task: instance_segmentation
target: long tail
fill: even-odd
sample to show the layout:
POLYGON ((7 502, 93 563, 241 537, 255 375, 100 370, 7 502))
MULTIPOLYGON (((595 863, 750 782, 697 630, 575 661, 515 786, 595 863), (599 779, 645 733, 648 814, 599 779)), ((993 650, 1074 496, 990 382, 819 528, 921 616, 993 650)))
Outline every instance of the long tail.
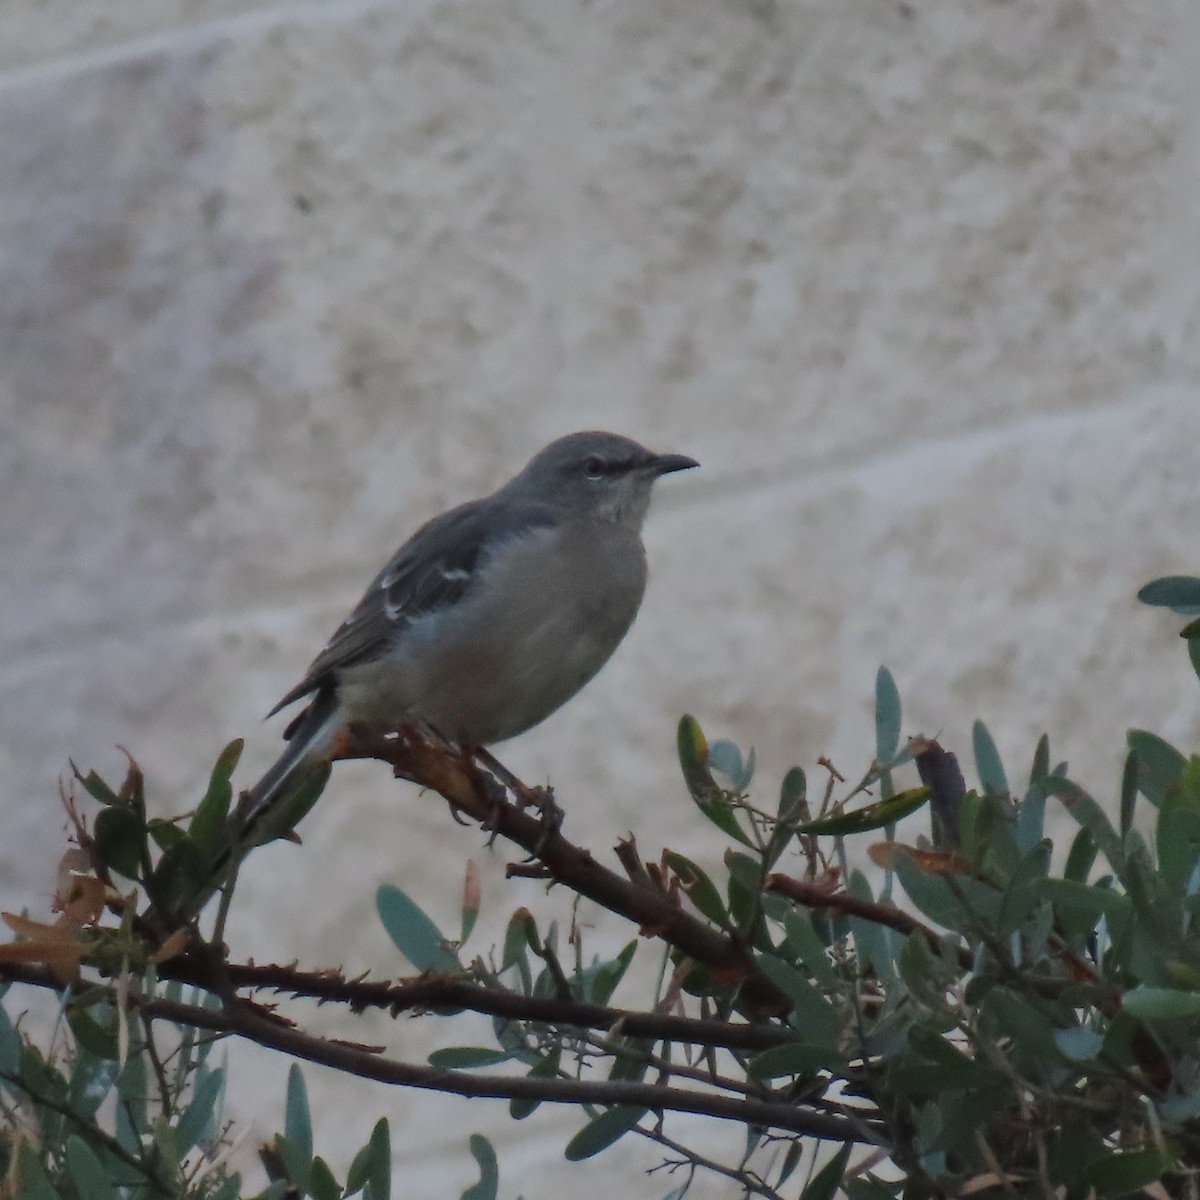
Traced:
POLYGON ((287 821, 286 802, 297 788, 307 781, 310 773, 304 768, 320 764, 338 726, 336 694, 332 691, 319 693, 287 730, 287 747, 274 764, 243 796, 233 819, 232 832, 236 841, 247 847, 271 840, 289 832, 302 813, 287 821))
POLYGON ((229 819, 222 843, 205 866, 201 885, 169 905, 176 919, 190 920, 198 914, 226 881, 232 860, 240 862, 251 849, 289 833, 319 795, 329 769, 324 755, 339 725, 336 696, 333 691, 319 693, 287 730, 288 746, 269 770, 243 796, 229 819))

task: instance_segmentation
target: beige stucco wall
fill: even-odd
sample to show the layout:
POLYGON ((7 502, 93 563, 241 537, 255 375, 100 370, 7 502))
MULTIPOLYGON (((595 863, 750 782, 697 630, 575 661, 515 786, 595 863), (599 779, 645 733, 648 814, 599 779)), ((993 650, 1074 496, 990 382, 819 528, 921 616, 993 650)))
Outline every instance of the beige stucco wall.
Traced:
MULTIPOLYGON (((62 836, 55 782, 69 759, 119 773, 118 742, 139 757, 163 806, 186 807, 222 743, 247 735, 245 784, 272 759, 281 723, 260 725, 394 545, 432 512, 497 485, 553 434, 607 426, 703 460, 702 472, 665 481, 647 531, 653 582, 640 620, 610 666, 574 703, 502 752, 515 770, 557 784, 571 834, 601 853, 630 828, 650 858, 665 844, 703 858, 721 850, 689 809, 673 764, 673 725, 681 710, 758 751, 762 787, 828 753, 850 774, 869 758, 873 673, 888 663, 906 701, 905 732, 935 732, 967 759, 971 720, 984 717, 1017 775, 1042 731, 1103 799, 1113 795, 1124 730, 1134 723, 1195 746, 1200 694, 1169 619, 1134 604, 1136 587, 1154 574, 1200 568, 1200 228, 1200 10, 1183 0, 741 0, 445 0, 439 3, 8 0, 0 14, 0 779, 0 905, 45 897, 62 836)), ((503 880, 504 855, 379 769, 341 766, 303 839, 256 856, 230 930, 236 953, 393 974, 402 969, 372 916, 374 886, 398 881, 451 928, 465 859, 480 860, 494 919, 523 902, 567 922, 567 897, 503 880)), ((474 1128, 499 1134, 504 1194, 542 1196, 666 1193, 651 1147, 626 1146, 582 1170, 559 1156, 578 1115, 545 1110, 513 1127, 500 1106, 394 1094, 310 1071, 320 1151, 343 1163, 381 1111, 392 1116, 411 1195, 452 1196, 473 1177, 464 1138, 474 1128)), ((235 1109, 273 1129, 282 1111, 284 1064, 234 1046, 235 1109)), ((410 1021, 373 1028, 400 1057, 421 1057, 432 1026, 410 1021)), ((632 934, 598 919, 598 946, 632 934)), ((708 1180, 693 1195, 732 1194, 708 1180)))

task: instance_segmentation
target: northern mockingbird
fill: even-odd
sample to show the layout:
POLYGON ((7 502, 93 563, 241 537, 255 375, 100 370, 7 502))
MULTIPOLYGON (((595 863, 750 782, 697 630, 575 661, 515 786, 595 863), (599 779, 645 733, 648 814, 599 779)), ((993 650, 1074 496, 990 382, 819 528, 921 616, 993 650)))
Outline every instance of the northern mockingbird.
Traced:
POLYGON ((648 571, 640 533, 654 482, 662 475, 699 465, 681 454, 655 454, 628 438, 605 432, 581 432, 558 439, 539 452, 518 475, 490 496, 458 506, 428 521, 395 553, 295 687, 272 709, 272 714, 306 697, 309 703, 286 729, 287 749, 242 801, 239 840, 245 845, 287 832, 267 819, 307 765, 319 764, 340 731, 353 722, 386 727, 417 720, 456 740, 482 747, 514 737, 542 721, 584 686, 609 658, 638 614, 648 571))

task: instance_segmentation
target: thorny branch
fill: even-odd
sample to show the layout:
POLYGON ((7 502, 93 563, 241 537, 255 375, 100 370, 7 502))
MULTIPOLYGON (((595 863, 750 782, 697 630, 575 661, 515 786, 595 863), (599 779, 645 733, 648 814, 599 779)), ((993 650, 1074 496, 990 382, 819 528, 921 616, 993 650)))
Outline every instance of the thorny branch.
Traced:
POLYGON ((488 755, 483 768, 478 757, 410 724, 389 735, 358 727, 351 729, 336 748, 334 759, 374 758, 391 764, 396 774, 438 792, 450 805, 521 848, 542 864, 554 881, 637 924, 644 936, 658 936, 731 983, 740 981, 739 1004, 756 1016, 785 1012, 788 1004, 778 989, 758 972, 745 946, 683 910, 673 896, 644 879, 627 879, 597 862, 589 851, 570 842, 551 824, 526 811, 545 807, 546 793, 523 783, 488 755))
MULTIPOLYGON (((362 1078, 389 1084, 473 1097, 534 1100, 551 1103, 635 1106, 658 1112, 690 1113, 810 1135, 824 1139, 873 1143, 877 1131, 876 1122, 814 1112, 789 1101, 734 1098, 700 1090, 631 1082, 502 1076, 443 1069, 386 1058, 370 1048, 312 1035, 246 1001, 235 1000, 216 1010, 163 998, 130 997, 144 1017, 236 1037, 362 1078)), ((49 971, 5 962, 0 965, 0 978, 58 990, 62 985, 49 971)))

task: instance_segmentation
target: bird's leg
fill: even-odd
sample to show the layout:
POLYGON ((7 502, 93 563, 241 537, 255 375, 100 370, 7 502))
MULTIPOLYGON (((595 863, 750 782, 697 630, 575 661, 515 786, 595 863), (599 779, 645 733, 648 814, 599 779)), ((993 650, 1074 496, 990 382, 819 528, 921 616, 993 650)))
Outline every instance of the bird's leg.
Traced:
POLYGON ((543 830, 542 835, 533 852, 535 857, 539 857, 547 839, 560 831, 565 814, 555 800, 553 790, 549 785, 531 787, 516 777, 487 750, 481 747, 475 750, 475 757, 484 763, 493 774, 504 783, 512 794, 518 808, 522 811, 530 807, 538 809, 543 830))
POLYGON ((500 833, 499 813, 509 803, 504 783, 498 779, 495 770, 499 765, 494 758, 481 747, 476 746, 464 732, 460 732, 457 743, 464 768, 470 776, 476 792, 485 798, 491 809, 491 815, 479 824, 490 835, 486 844, 490 850, 500 833), (482 759, 490 769, 482 769, 480 763, 482 759))

